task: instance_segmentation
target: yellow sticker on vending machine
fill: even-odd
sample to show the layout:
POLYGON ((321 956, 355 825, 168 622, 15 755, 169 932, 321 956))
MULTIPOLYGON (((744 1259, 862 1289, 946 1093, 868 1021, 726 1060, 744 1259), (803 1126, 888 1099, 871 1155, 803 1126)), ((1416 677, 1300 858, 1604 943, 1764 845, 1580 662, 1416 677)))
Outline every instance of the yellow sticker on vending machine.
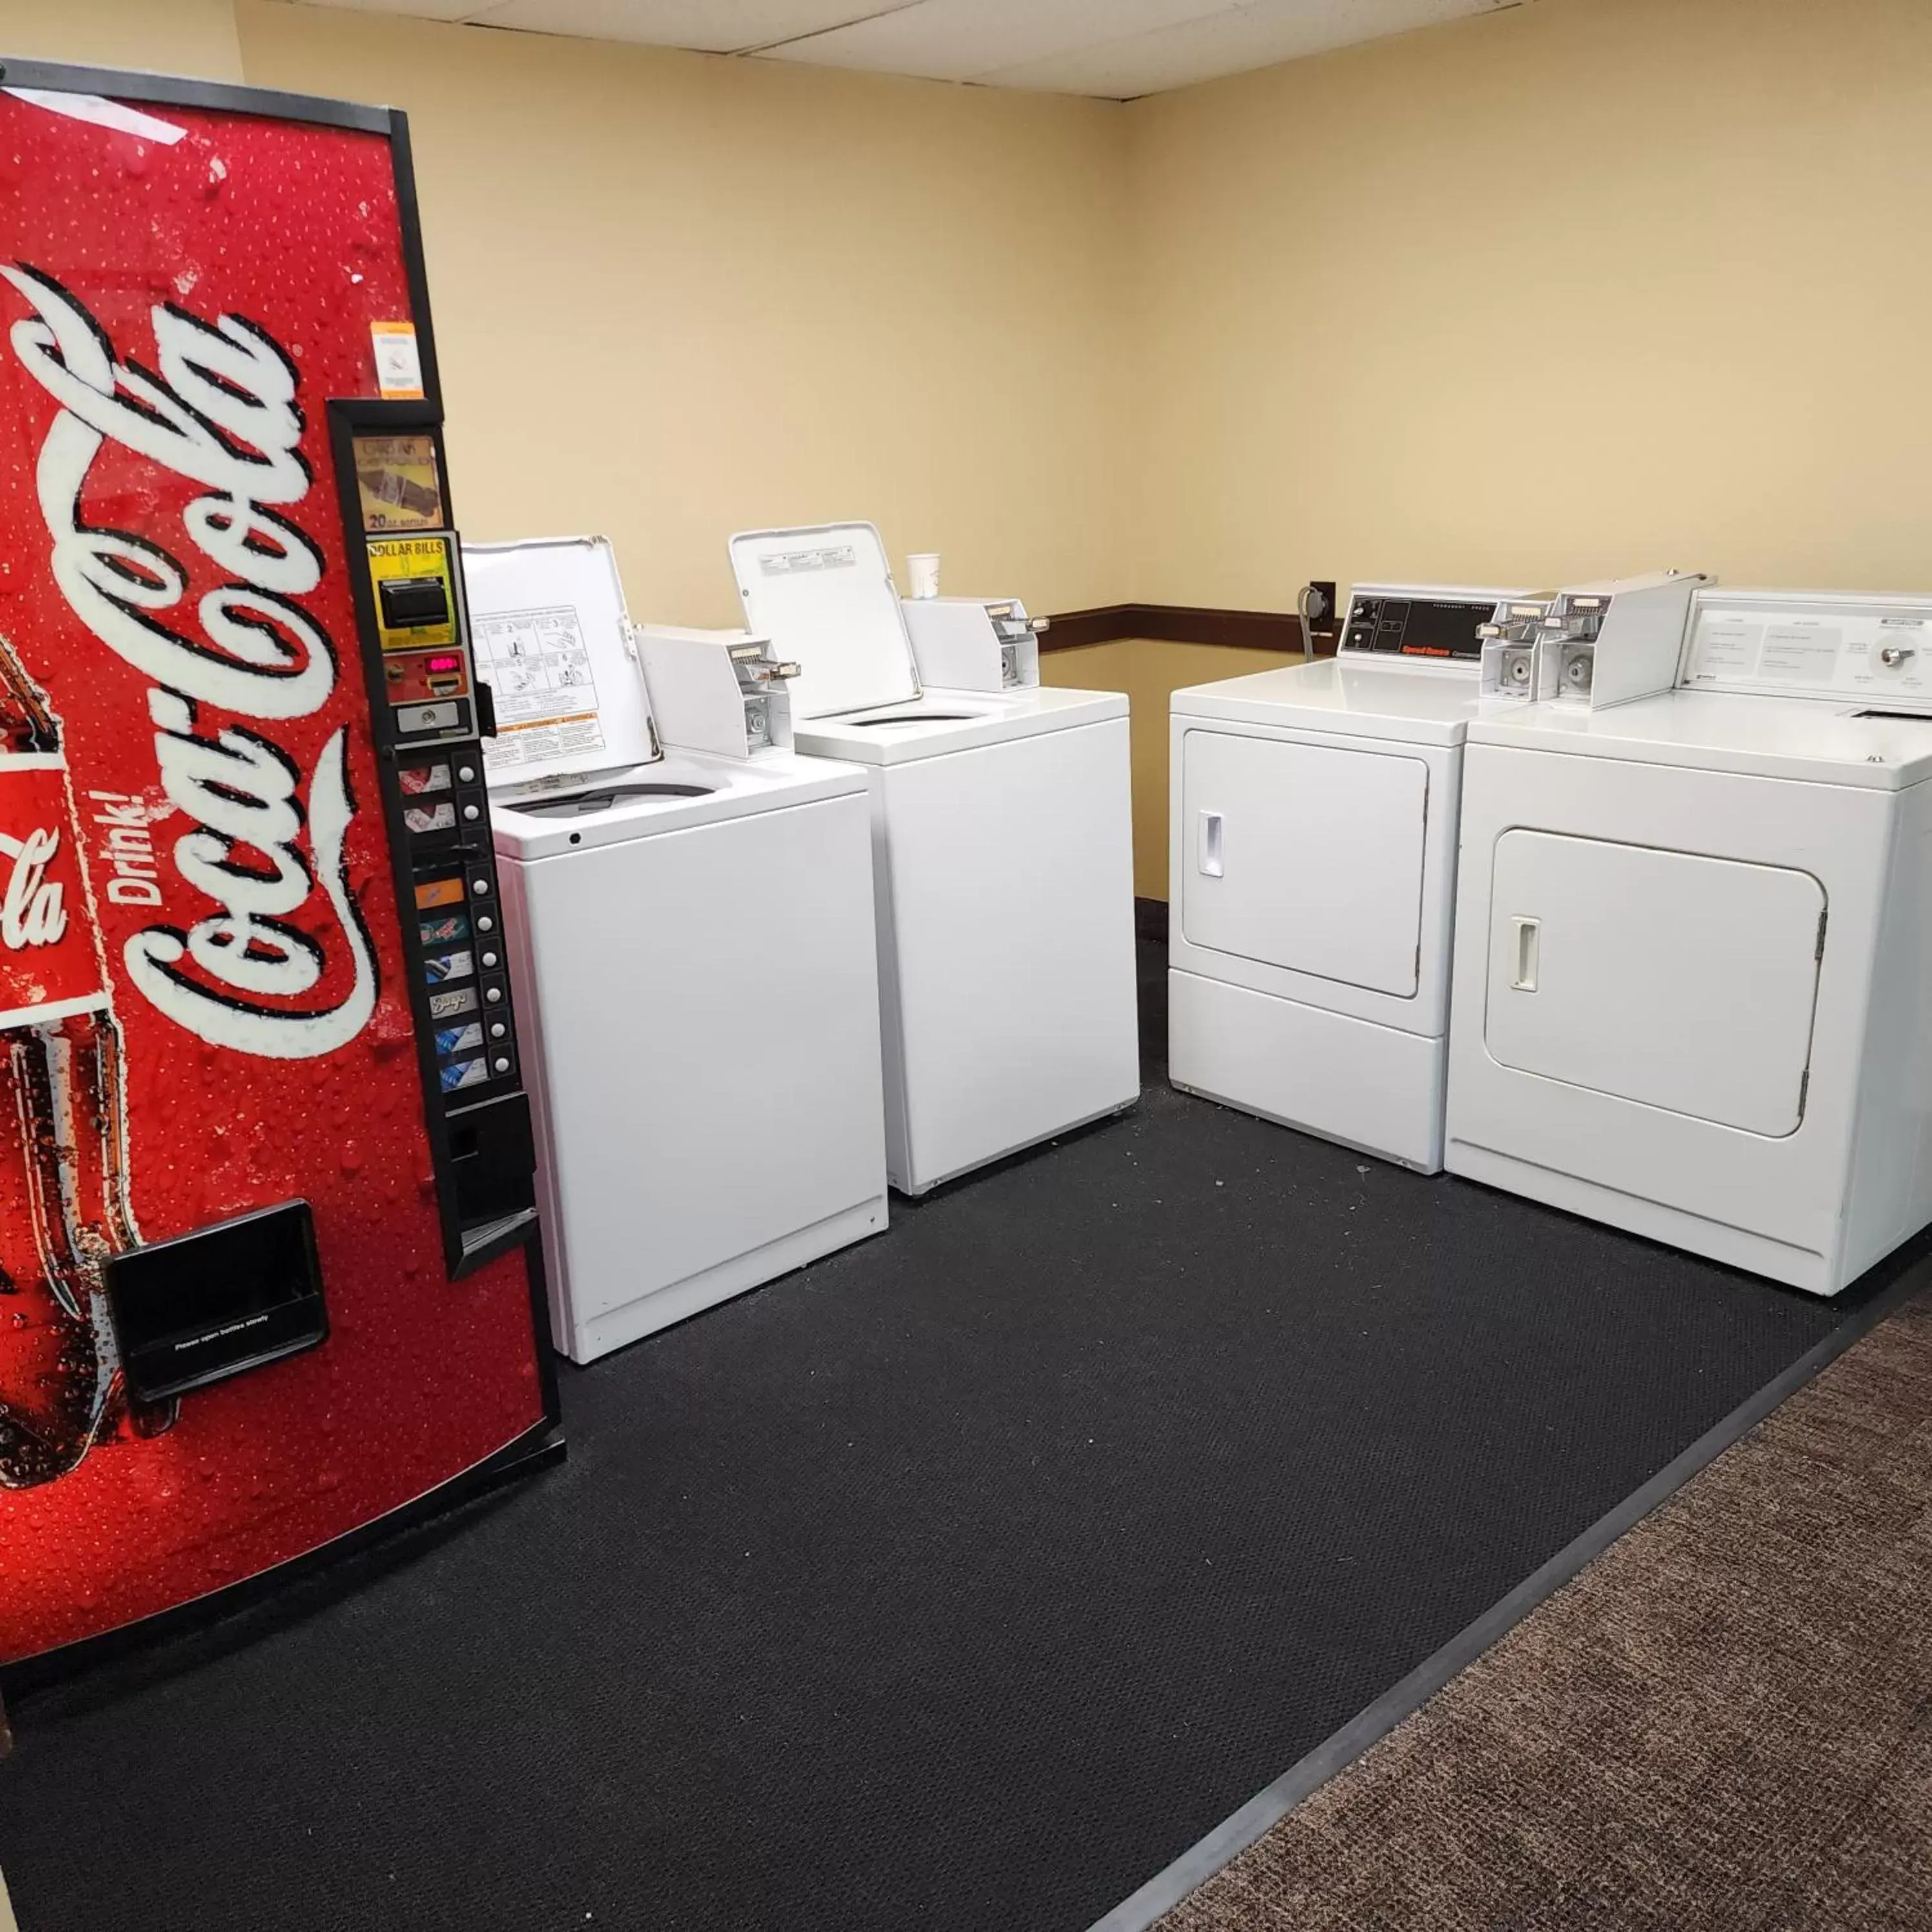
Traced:
POLYGON ((456 640, 456 606, 450 538, 437 536, 374 540, 367 547, 380 646, 385 652, 454 644, 456 640))

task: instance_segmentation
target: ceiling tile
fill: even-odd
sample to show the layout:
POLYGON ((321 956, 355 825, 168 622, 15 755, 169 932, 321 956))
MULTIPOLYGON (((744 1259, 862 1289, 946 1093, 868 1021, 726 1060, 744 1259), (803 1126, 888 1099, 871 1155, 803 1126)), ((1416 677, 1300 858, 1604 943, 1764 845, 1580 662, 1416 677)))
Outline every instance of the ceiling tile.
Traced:
POLYGON ((916 0, 848 25, 768 50, 772 57, 807 63, 959 80, 1036 61, 1067 56, 1097 43, 1139 35, 1232 8, 1236 0, 916 0))
MULTIPOLYGON (((461 16, 485 26, 724 53, 748 50, 842 25, 876 11, 883 0, 462 0, 461 16)), ((446 5, 450 0, 425 0, 425 4, 446 5)), ((417 0, 403 0, 414 11, 417 0)))
POLYGON ((461 20, 476 10, 482 0, 304 0, 306 4, 348 10, 356 10, 445 21, 461 20))
POLYGON ((793 62, 1116 98, 1132 98, 1522 2, 1519 0, 306 0, 306 4, 722 53, 755 53, 793 62))
POLYGON ((1110 37, 1086 47, 1032 61, 1001 64, 969 76, 984 84, 1129 99, 1517 4, 1520 0, 1243 0, 1242 4, 1130 36, 1110 37))

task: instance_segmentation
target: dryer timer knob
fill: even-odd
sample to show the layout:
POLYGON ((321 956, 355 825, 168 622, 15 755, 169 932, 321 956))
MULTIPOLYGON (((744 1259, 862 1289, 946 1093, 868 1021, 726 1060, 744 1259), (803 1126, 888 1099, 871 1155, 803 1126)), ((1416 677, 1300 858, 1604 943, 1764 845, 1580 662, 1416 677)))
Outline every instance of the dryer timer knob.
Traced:
POLYGON ((1895 668, 1907 662, 1915 653, 1911 647, 1894 645, 1886 645, 1882 648, 1879 654, 1881 663, 1888 668, 1895 668))

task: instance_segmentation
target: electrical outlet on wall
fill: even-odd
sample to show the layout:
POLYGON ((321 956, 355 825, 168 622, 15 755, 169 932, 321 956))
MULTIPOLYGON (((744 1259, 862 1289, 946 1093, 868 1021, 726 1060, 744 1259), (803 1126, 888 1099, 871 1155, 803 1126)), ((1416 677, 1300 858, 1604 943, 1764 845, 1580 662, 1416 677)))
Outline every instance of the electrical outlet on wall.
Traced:
POLYGON ((1331 580, 1313 580, 1304 584, 1297 597, 1296 610, 1301 623, 1305 655, 1311 659, 1316 655, 1316 634, 1332 635, 1338 622, 1336 604, 1336 583, 1331 580))

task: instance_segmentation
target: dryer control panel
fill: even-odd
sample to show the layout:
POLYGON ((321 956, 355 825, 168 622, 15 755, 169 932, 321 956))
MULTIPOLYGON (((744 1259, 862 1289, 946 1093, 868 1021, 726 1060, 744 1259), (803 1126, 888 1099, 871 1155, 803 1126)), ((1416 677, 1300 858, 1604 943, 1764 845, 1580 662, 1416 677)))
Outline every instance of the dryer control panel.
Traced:
POLYGON ((1679 682, 1685 688, 1802 698, 1862 700, 1873 707, 1932 715, 1932 596, 1912 597, 1847 593, 1706 590, 1694 603, 1679 682))
POLYGON ((1467 665, 1473 670, 1480 664, 1483 646, 1481 627, 1489 622, 1499 601, 1521 593, 1508 588, 1415 585, 1402 586, 1360 584, 1352 588, 1337 650, 1340 656, 1467 665))

